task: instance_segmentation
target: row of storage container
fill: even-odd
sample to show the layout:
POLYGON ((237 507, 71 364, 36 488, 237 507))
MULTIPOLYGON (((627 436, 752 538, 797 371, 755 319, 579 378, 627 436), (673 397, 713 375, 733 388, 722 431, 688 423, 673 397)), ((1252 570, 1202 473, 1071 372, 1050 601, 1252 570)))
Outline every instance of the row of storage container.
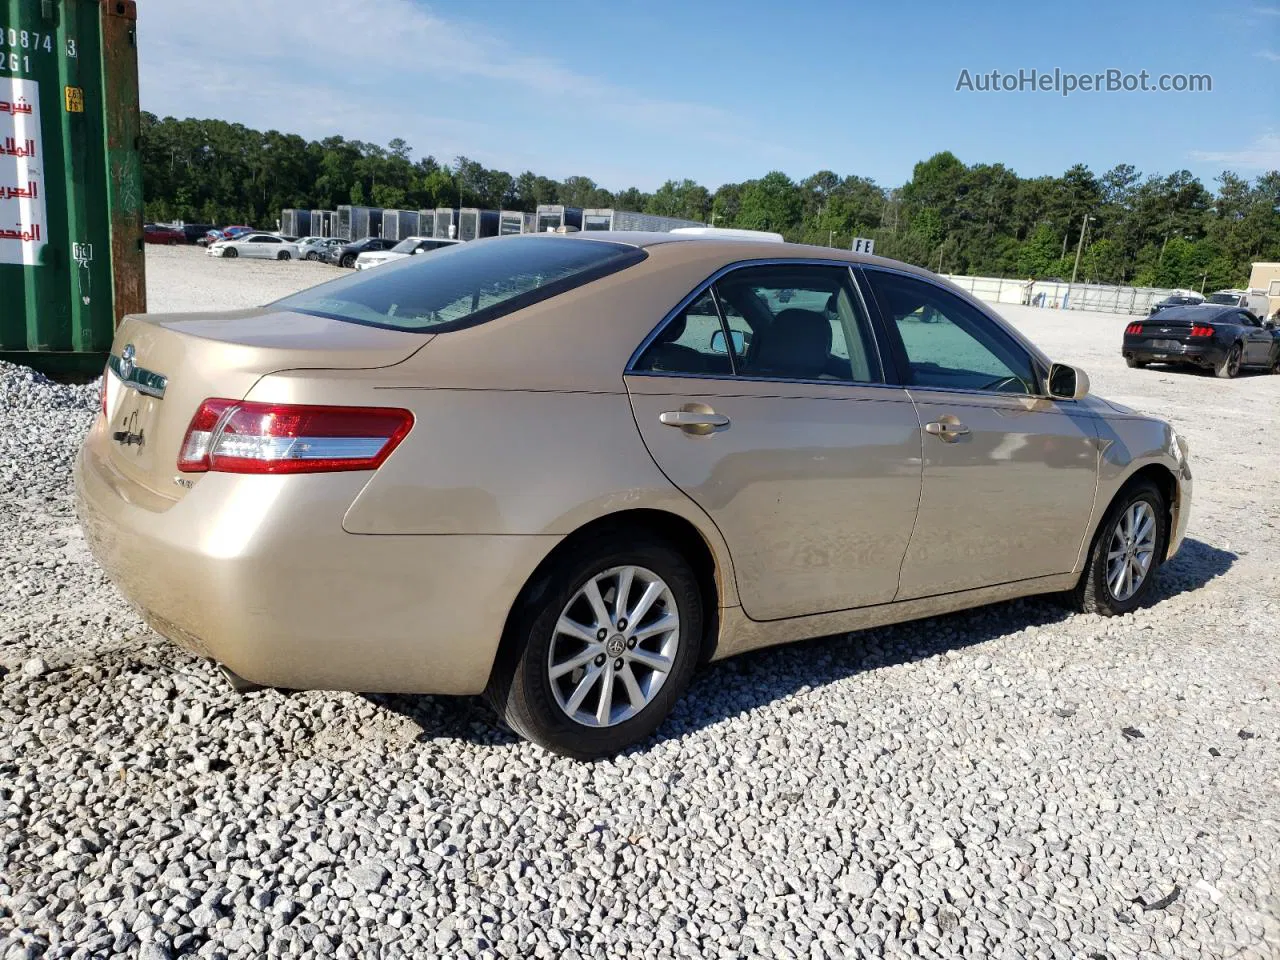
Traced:
POLYGON ((609 230, 666 232, 680 227, 703 226, 696 221, 604 208, 585 209, 558 205, 539 205, 533 214, 515 210, 488 210, 476 208, 442 208, 414 211, 351 205, 339 206, 336 211, 320 210, 283 209, 281 220, 281 233, 293 236, 332 236, 352 241, 375 235, 396 241, 412 236, 449 238, 467 241, 483 237, 537 232, 582 230, 591 231, 609 230))

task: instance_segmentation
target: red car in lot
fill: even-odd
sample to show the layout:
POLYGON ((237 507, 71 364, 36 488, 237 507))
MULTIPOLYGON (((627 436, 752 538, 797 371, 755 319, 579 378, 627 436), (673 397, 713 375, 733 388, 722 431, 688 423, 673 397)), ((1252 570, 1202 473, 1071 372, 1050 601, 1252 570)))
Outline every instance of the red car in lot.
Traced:
POLYGON ((171 245, 187 243, 186 234, 181 230, 157 224, 144 224, 144 241, 150 243, 171 245))

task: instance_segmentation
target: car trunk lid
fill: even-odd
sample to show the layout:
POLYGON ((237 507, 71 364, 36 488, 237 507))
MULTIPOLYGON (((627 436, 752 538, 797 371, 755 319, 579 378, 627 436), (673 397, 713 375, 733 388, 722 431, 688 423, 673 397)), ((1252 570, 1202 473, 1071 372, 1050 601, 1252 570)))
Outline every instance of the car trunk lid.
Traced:
MULTIPOLYGON (((1141 327, 1141 332, 1129 335, 1141 342, 1145 342, 1152 346, 1159 346, 1161 341, 1183 344, 1192 340, 1192 328, 1212 329, 1212 323, 1206 320, 1194 320, 1179 316, 1167 317, 1160 312, 1133 325, 1141 327)), ((1198 335, 1196 339, 1203 339, 1203 335, 1198 335)))
POLYGON ((401 363, 433 338, 429 335, 390 330, 268 307, 224 313, 127 316, 117 331, 106 376, 107 425, 110 463, 125 477, 166 498, 178 500, 190 482, 176 471, 178 457, 189 423, 205 398, 243 399, 262 376, 288 369, 370 369, 401 363))

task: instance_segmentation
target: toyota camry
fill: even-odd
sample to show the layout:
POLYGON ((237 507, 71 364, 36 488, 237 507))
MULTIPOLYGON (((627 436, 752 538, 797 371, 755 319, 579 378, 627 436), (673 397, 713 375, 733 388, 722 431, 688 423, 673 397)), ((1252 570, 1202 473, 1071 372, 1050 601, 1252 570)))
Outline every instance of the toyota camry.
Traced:
POLYGON ((682 695, 698 663, 801 638, 835 634, 1034 594, 1063 593, 1085 611, 1120 615, 1145 602, 1159 566, 1177 550, 1187 525, 1192 485, 1185 443, 1168 424, 1091 395, 1084 371, 1051 360, 981 303, 923 269, 824 248, 715 236, 600 232, 478 240, 325 283, 259 309, 201 314, 128 316, 118 329, 104 380, 104 406, 76 462, 79 514, 96 558, 159 634, 222 665, 237 684, 486 696, 509 727, 552 750, 582 758, 611 754, 652 734, 682 695))

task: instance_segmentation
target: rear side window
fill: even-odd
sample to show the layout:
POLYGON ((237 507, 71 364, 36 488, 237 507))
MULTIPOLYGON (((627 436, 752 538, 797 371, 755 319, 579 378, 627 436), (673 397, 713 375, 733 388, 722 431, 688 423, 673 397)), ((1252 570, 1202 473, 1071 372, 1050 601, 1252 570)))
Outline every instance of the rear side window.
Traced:
POLYGON ((435 332, 471 326, 549 298, 645 259, 644 251, 631 245, 559 236, 515 236, 446 246, 429 257, 409 257, 373 271, 364 271, 306 290, 279 301, 272 306, 363 324, 410 331, 435 332))

